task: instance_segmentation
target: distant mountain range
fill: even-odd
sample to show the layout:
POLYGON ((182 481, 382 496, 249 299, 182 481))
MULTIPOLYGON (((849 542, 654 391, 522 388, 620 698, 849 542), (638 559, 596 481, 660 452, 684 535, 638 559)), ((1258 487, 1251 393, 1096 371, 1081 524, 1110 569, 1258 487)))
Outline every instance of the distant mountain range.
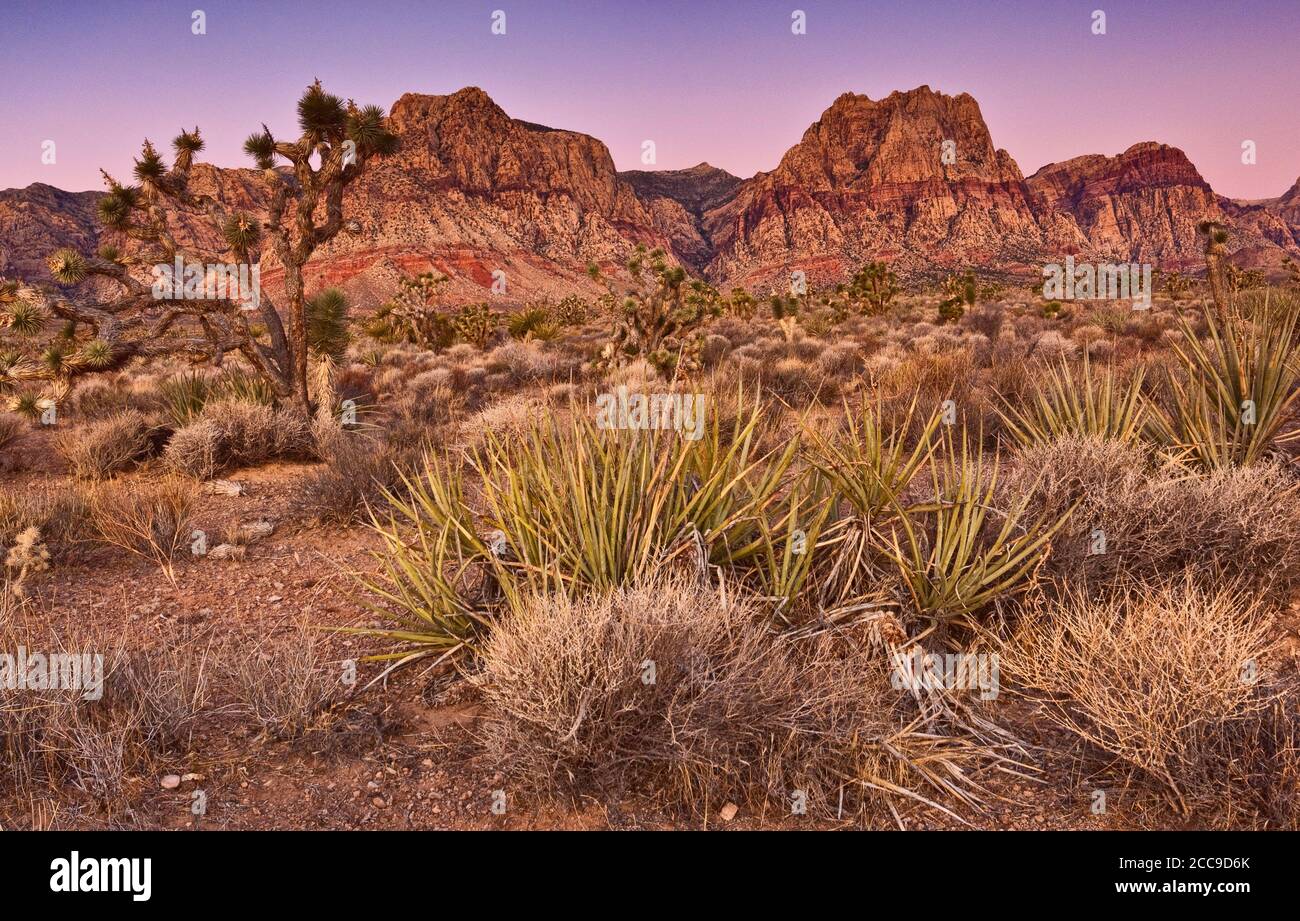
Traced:
MULTIPOLYGON (((723 287, 783 288, 791 271, 802 270, 817 284, 843 280, 865 261, 882 258, 907 277, 968 268, 1037 277, 1043 265, 1074 254, 1078 260, 1148 262, 1163 270, 1198 270, 1202 265, 1196 223, 1209 217, 1231 228, 1229 247, 1237 264, 1276 271, 1285 255, 1300 260, 1300 181, 1277 199, 1247 202, 1216 195, 1181 150, 1154 142, 1139 143, 1117 156, 1085 155, 1044 167, 1026 179, 1008 152, 995 148, 976 101, 968 95, 947 96, 924 86, 878 100, 847 93, 836 99, 773 170, 743 180, 704 163, 687 170, 617 172, 606 145, 591 136, 512 119, 478 87, 444 96, 405 94, 391 107, 391 123, 403 140, 399 154, 372 166, 350 189, 344 212, 361 223, 361 233, 341 235, 319 251, 308 269, 309 285, 341 285, 363 304, 386 299, 402 274, 436 270, 450 276, 449 297, 456 302, 487 298, 495 269, 506 272, 506 301, 599 292, 584 272, 590 260, 616 271, 636 243, 662 247, 697 274, 723 287)), ((0 191, 0 273, 45 277, 44 255, 62 246, 92 249, 105 234, 95 219, 96 192, 72 193, 35 183, 25 189, 0 191)), ((257 170, 198 167, 194 181, 245 207, 255 207, 264 194, 257 170)), ((219 252, 210 229, 178 217, 182 241, 219 252)), ((275 266, 264 263, 263 283, 276 284, 275 266)))

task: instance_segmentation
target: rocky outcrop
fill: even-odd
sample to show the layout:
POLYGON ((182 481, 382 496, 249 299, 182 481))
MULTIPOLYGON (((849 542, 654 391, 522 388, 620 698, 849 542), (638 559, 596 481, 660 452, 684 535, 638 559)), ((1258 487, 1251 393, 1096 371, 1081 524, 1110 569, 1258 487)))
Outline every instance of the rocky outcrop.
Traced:
MULTIPOLYGON (((356 227, 319 249, 307 269, 309 290, 340 284, 361 304, 377 304, 391 295, 401 275, 433 270, 450 276, 449 302, 493 299, 504 304, 604 290, 585 275, 592 261, 616 274, 636 244, 664 247, 681 263, 721 286, 744 285, 763 291, 787 286, 790 271, 803 270, 815 284, 840 281, 869 259, 886 259, 899 274, 930 274, 960 268, 1036 276, 1045 263, 1077 258, 1153 262, 1159 269, 1201 269, 1197 222, 1209 217, 1229 226, 1234 262, 1274 270, 1286 254, 1300 259, 1300 181, 1281 197, 1252 203, 1217 196, 1179 149, 1156 143, 1137 144, 1118 156, 1086 155, 1044 167, 1026 180, 1009 154, 995 147, 978 105, 969 95, 948 96, 924 86, 877 100, 851 94, 840 95, 773 170, 743 181, 706 163, 685 170, 616 172, 606 145, 589 136, 512 119, 477 87, 444 96, 405 94, 391 108, 391 124, 402 140, 398 154, 375 164, 348 190, 345 211, 356 227), (492 292, 496 272, 504 273, 505 292, 492 292)), ((0 193, 0 272, 43 278, 45 255, 63 245, 92 251, 102 238, 94 214, 99 193, 69 193, 40 184, 0 193)), ((236 207, 256 211, 267 193, 259 171, 198 165, 192 183, 236 207)), ((180 239, 204 251, 220 250, 214 230, 194 216, 175 214, 180 239)), ((273 259, 265 259, 261 278, 274 291, 279 276, 273 259)))
POLYGON ((342 284, 364 294, 389 289, 399 273, 435 270, 451 277, 448 296, 456 300, 490 299, 494 277, 505 277, 504 301, 564 296, 576 289, 592 295, 600 290, 586 275, 587 263, 620 266, 637 243, 668 246, 667 236, 657 230, 652 210, 618 174, 608 150, 599 140, 576 132, 554 129, 512 119, 479 88, 468 88, 447 96, 406 94, 391 107, 391 125, 402 140, 398 154, 371 167, 349 191, 344 211, 361 225, 360 233, 340 236, 320 250, 310 265, 309 284, 342 284))
POLYGON ((666 236, 674 253, 682 261, 702 273, 714 256, 713 245, 706 235, 705 215, 730 201, 742 183, 740 179, 707 163, 701 163, 688 169, 655 171, 626 171, 618 175, 633 187, 650 208, 655 228, 666 236))
POLYGON ((66 192, 43 183, 35 183, 25 188, 0 191, 0 274, 32 278, 48 278, 45 259, 52 252, 66 246, 82 251, 92 251, 97 247, 100 233, 96 215, 97 203, 102 194, 97 192, 66 192))
POLYGON ((1232 249, 1251 255, 1242 261, 1252 264, 1275 250, 1271 262, 1278 262, 1289 244, 1286 226, 1262 208, 1243 207, 1216 195, 1182 151, 1167 145, 1150 142, 1136 144, 1116 157, 1088 155, 1045 166, 1026 180, 1036 214, 1047 232, 1049 248, 1101 258, 1151 263, 1163 269, 1188 270, 1202 266, 1202 244, 1195 227, 1206 218, 1228 224, 1233 230, 1232 249))
POLYGON ((1041 247, 1041 231, 1027 202, 1023 177, 1009 154, 994 147, 975 100, 968 95, 949 97, 924 86, 877 101, 854 94, 842 94, 772 171, 747 180, 731 201, 709 213, 704 224, 716 251, 708 274, 757 286, 780 284, 788 272, 800 268, 815 280, 838 280, 869 259, 884 258, 904 272, 934 266, 1021 265, 1041 247))

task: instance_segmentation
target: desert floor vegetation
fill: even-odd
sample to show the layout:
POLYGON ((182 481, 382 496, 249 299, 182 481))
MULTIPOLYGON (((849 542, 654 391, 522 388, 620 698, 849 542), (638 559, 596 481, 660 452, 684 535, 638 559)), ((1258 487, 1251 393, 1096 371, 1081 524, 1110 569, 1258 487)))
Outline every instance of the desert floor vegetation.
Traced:
POLYGON ((1225 314, 1197 295, 1138 311, 1118 302, 1047 309, 1039 298, 896 290, 897 279, 863 269, 863 307, 828 298, 773 305, 692 285, 647 252, 636 289, 592 302, 451 308, 438 304, 436 279, 409 279, 399 300, 376 311, 320 299, 334 333, 310 358, 311 412, 267 388, 240 358, 200 370, 165 355, 75 379, 53 417, 18 381, 4 380, 11 411, 0 415, 0 652, 100 654, 103 697, 0 683, 0 744, 11 767, 0 782, 3 827, 448 828, 534 827, 1293 828, 1300 824, 1300 549, 1299 303, 1282 289, 1252 291, 1225 314))

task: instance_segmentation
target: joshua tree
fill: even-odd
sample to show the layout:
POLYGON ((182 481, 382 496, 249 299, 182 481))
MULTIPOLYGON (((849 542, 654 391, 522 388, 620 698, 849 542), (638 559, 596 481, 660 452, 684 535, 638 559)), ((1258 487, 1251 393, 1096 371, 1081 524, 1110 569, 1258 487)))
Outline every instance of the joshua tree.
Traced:
POLYGON ((940 322, 957 321, 962 317, 966 309, 974 306, 978 298, 978 281, 973 271, 969 270, 962 274, 949 276, 943 284, 943 291, 949 295, 939 303, 938 309, 940 322))
POLYGON ((1161 281, 1164 289, 1171 301, 1181 300, 1187 293, 1190 287, 1190 283, 1187 277, 1176 271, 1162 273, 1161 281))
POLYGON ((450 346, 456 335, 451 320, 441 307, 442 286, 448 281, 447 277, 429 271, 414 277, 404 277, 394 298, 380 308, 366 329, 378 338, 405 341, 437 353, 450 346))
MULTIPOLYGON (((622 316, 612 341, 605 346, 601 358, 601 364, 613 364, 622 357, 643 357, 666 378, 678 369, 694 370, 699 346, 698 327, 721 310, 717 292, 705 286, 685 285, 687 275, 682 267, 668 264, 662 249, 648 250, 639 244, 626 266, 632 282, 619 302, 622 316)), ((605 285, 610 295, 617 299, 612 285, 593 262, 587 269, 591 277, 605 285)))
POLYGON ((8 354, 0 365, 0 383, 44 381, 57 401, 78 374, 119 368, 137 357, 179 354, 218 365, 227 353, 238 352, 269 382, 277 396, 311 412, 307 369, 310 344, 303 268, 315 251, 347 226, 343 213, 343 192, 373 158, 391 154, 398 146, 380 106, 361 107, 325 92, 317 80, 298 101, 299 139, 278 141, 265 126, 243 144, 259 167, 264 188, 253 215, 233 207, 223 195, 191 187, 194 158, 205 146, 198 129, 181 131, 172 142, 174 154, 170 168, 148 139, 134 167, 135 184, 124 184, 104 172, 108 195, 99 202, 99 219, 123 246, 105 245, 93 256, 66 249, 53 253, 47 262, 55 285, 0 281, 0 327, 35 339, 53 317, 66 322, 59 341, 37 360, 8 354), (278 304, 254 283, 264 255, 271 255, 283 273, 284 295, 278 304), (185 277, 158 293, 160 268, 181 265, 185 277), (180 239, 220 238, 216 252, 183 245, 180 239), (93 281, 73 294, 63 289, 93 281), (244 269, 235 285, 231 267, 244 269), (288 164, 277 169, 277 157, 288 164))
POLYGON ((863 266, 851 279, 848 289, 850 297, 864 304, 864 312, 871 314, 883 313, 900 291, 897 275, 883 262, 873 261, 863 266))

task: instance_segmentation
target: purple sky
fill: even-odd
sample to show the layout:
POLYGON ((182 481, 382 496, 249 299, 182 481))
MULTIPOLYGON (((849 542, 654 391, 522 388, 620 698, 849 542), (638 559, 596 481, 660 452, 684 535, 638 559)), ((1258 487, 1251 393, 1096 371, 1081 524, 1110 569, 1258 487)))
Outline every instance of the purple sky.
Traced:
POLYGON ((181 126, 200 125, 209 143, 205 158, 222 165, 249 165, 239 145, 263 121, 289 135, 297 96, 315 75, 340 96, 388 105, 404 92, 445 93, 478 84, 514 117, 592 134, 607 143, 620 169, 640 168, 641 141, 656 141, 659 168, 682 168, 704 160, 744 177, 772 167, 839 93, 850 90, 877 98, 922 84, 953 94, 967 91, 979 101, 996 145, 1010 151, 1026 175, 1046 163, 1086 153, 1114 154, 1143 139, 1181 147, 1218 192, 1242 199, 1279 196, 1300 176, 1300 0, 990 0, 986 2, 784 0, 721 0, 402 2, 379 0, 162 0, 83 2, 0 0, 0 189, 42 181, 70 190, 99 189, 101 165, 125 180, 142 137, 166 144, 181 126), (791 13, 799 8, 807 13, 807 35, 791 34, 791 13), (1241 164, 1241 144, 1249 138, 1257 144, 1257 164, 1241 164), (1091 34, 1092 9, 1106 11, 1106 35, 1091 34), (206 12, 207 35, 191 34, 193 9, 206 12), (492 12, 506 12, 506 35, 491 35, 492 12), (56 142, 56 164, 41 163, 42 141, 56 142))

